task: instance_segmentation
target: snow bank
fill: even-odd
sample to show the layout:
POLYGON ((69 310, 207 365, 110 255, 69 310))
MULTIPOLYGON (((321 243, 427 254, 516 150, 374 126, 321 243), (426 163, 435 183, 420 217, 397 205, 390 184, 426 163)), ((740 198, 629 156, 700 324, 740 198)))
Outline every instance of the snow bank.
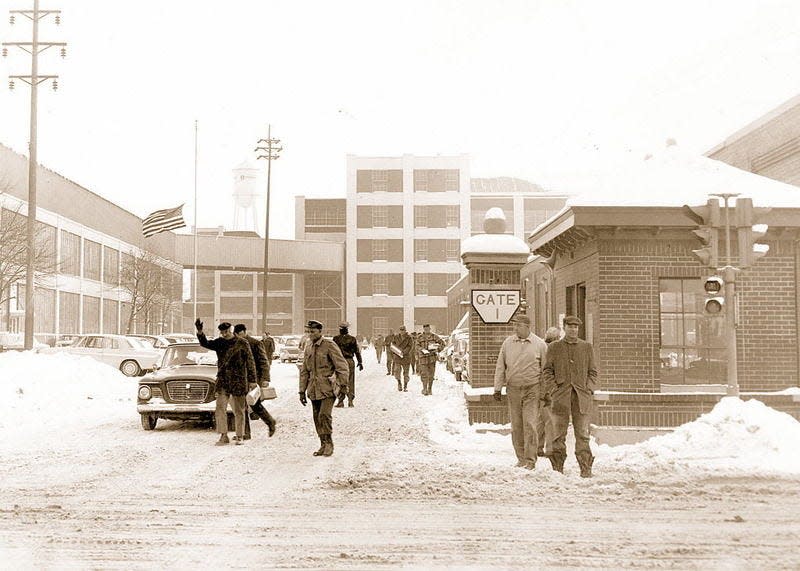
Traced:
POLYGON ((39 354, 27 351, 0 353, 0 430, 3 434, 0 449, 8 450, 15 447, 15 442, 25 446, 52 440, 56 434, 61 437, 67 434, 80 432, 90 427, 123 419, 130 421, 134 416, 137 379, 126 377, 115 368, 90 358, 61 353, 39 354))
POLYGON ((758 400, 743 401, 734 397, 725 397, 717 404, 712 411, 666 435, 658 436, 637 444, 614 447, 600 446, 597 464, 598 470, 613 469, 669 472, 685 475, 771 476, 778 475, 800 475, 800 423, 788 414, 771 409, 758 400))
MULTIPOLYGON (((638 444, 613 447, 591 443, 595 456, 595 473, 609 475, 644 474, 682 477, 733 476, 800 476, 800 423, 791 416, 768 407, 758 400, 745 401, 730 397, 721 399, 712 411, 670 433, 652 438, 638 444)), ((463 391, 449 374, 443 383, 447 389, 435 407, 428 411, 427 418, 430 439, 436 444, 454 452, 454 458, 478 465, 497 466, 513 464, 515 460, 509 433, 490 432, 510 427, 495 425, 469 425, 463 391)), ((570 456, 572 452, 572 436, 571 432, 568 441, 570 456)))

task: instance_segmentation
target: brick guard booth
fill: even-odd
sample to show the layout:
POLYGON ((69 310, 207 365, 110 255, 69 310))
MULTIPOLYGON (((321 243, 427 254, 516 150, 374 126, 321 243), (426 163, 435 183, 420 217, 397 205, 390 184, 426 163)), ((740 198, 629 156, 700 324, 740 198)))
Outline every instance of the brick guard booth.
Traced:
MULTIPOLYGON (((502 209, 496 207, 487 211, 484 223, 484 233, 470 237, 463 242, 461 258, 468 271, 468 286, 471 300, 473 290, 512 291, 520 292, 522 267, 528 260, 530 249, 524 241, 512 235, 504 234, 506 227, 506 219, 502 209)), ((490 423, 505 424, 509 422, 507 405, 505 397, 499 402, 493 400, 494 373, 499 350, 504 339, 515 332, 510 321, 519 309, 508 315, 509 323, 487 323, 470 303, 469 318, 470 346, 469 357, 469 387, 464 387, 470 425, 476 423, 490 423)))

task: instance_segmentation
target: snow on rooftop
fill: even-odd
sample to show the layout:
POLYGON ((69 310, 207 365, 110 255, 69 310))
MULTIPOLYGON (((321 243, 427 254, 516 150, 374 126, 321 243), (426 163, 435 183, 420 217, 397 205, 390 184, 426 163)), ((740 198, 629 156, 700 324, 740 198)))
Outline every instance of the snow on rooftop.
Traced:
POLYGON ((743 197, 751 197, 755 206, 786 207, 800 207, 800 188, 736 168, 725 163, 702 156, 689 154, 672 145, 658 155, 645 159, 624 158, 616 161, 609 160, 594 172, 552 182, 555 187, 562 186, 572 196, 567 202, 568 206, 675 206, 704 204, 712 193, 738 193, 743 197))
POLYGON ((506 217, 502 209, 498 207, 492 207, 486 212, 484 220, 484 233, 469 237, 462 244, 461 250, 462 255, 478 253, 495 254, 530 254, 529 246, 521 239, 509 234, 504 234, 506 227, 506 217))

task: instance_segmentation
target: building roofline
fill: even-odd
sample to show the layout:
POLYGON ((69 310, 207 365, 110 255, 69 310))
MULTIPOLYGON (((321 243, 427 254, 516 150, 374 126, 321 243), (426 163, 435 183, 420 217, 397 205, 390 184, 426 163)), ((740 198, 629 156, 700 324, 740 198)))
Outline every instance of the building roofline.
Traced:
POLYGON ((777 107, 741 128, 707 151, 704 154, 709 157, 728 146, 739 140, 763 126, 764 126, 795 107, 800 106, 800 93, 777 107))

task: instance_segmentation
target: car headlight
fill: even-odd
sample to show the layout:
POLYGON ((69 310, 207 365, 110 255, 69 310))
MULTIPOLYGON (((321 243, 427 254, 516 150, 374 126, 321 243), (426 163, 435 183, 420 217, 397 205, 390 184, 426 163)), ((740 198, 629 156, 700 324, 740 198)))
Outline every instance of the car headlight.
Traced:
POLYGON ((148 400, 151 398, 152 394, 150 387, 146 385, 139 386, 138 395, 139 399, 144 400, 148 400))

